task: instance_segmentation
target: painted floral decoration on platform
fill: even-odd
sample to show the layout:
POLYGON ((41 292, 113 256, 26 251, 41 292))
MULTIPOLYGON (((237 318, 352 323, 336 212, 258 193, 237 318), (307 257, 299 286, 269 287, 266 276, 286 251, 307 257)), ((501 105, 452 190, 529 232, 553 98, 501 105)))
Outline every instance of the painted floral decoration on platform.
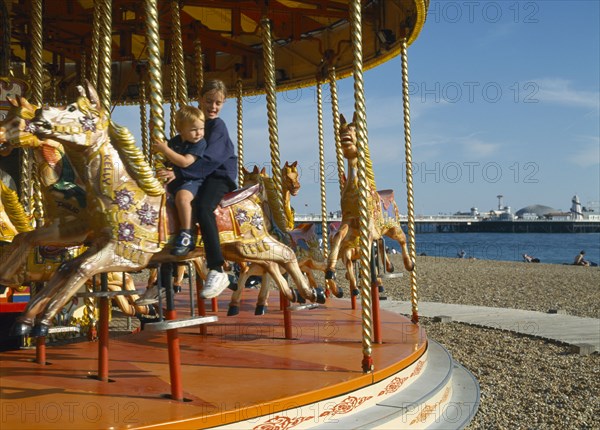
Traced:
POLYGON ((135 205, 134 198, 134 193, 126 189, 122 189, 124 190, 119 190, 115 192, 115 198, 112 202, 118 206, 120 210, 128 210, 134 203, 135 205))
POLYGON ((152 206, 145 202, 141 209, 138 209, 136 212, 140 219, 140 223, 143 225, 148 225, 152 226, 156 225, 156 223, 158 216, 158 211, 153 208, 152 206))
POLYGON ((135 238, 134 229, 134 225, 131 223, 124 222, 119 224, 118 233, 118 239, 124 241, 133 241, 135 238))

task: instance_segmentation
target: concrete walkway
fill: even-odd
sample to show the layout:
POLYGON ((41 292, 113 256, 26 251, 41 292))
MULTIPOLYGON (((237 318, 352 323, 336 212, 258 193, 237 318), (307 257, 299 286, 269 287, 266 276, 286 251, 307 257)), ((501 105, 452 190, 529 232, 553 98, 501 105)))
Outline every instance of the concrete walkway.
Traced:
MULTIPOLYGON (((419 315, 425 317, 432 317, 446 316, 451 317, 453 321, 514 332, 573 345, 574 351, 583 355, 600 351, 600 319, 577 317, 559 313, 546 313, 524 310, 427 302, 419 302, 418 307, 419 315)), ((381 309, 407 314, 411 314, 411 306, 409 301, 384 301, 379 302, 381 309)))

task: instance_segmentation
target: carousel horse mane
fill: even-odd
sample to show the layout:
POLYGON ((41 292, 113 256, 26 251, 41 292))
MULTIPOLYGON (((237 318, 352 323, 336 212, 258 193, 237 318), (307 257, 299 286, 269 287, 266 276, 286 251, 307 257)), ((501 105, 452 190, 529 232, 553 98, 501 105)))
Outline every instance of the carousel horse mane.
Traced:
POLYGON ((142 151, 136 146, 133 134, 125 127, 118 125, 111 120, 109 130, 109 135, 113 144, 119 155, 120 159, 124 161, 129 172, 146 194, 153 196, 159 196, 164 194, 165 190, 163 185, 156 177, 153 171, 147 162, 142 151))
POLYGON ((5 185, 3 181, 0 181, 0 198, 5 212, 12 223, 19 233, 33 230, 29 218, 20 202, 16 192, 5 185))

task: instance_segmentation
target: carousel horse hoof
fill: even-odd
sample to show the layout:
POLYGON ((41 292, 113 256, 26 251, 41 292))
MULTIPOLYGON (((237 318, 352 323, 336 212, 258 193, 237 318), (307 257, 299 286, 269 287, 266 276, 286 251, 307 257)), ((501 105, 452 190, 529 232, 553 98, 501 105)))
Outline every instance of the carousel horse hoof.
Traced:
POLYGON ((395 268, 393 264, 391 264, 389 270, 386 271, 389 273, 393 273, 395 270, 395 268))
POLYGON ((15 322, 11 328, 10 331, 10 336, 24 336, 29 334, 32 330, 32 326, 28 324, 26 324, 22 322, 15 322))
POLYGON ((352 289, 352 296, 358 296, 360 293, 358 289, 354 289, 353 291, 352 289))
POLYGON ((48 335, 50 326, 46 325, 46 324, 41 323, 36 325, 35 325, 31 331, 30 336, 35 337, 45 337, 48 335))
POLYGON ((182 290, 182 286, 180 285, 173 285, 173 289, 175 293, 180 293, 182 290))
POLYGON ((316 298, 316 302, 320 304, 325 304, 326 302, 326 297, 324 289, 320 287, 318 287, 314 290, 316 298))
POLYGON ((383 285, 378 285, 378 291, 379 293, 383 293, 385 291, 383 285))
POLYGON ((239 306, 238 306, 232 305, 234 306, 229 306, 227 314, 227 316, 234 316, 239 314, 239 306))
POLYGON ((325 275, 325 279, 327 280, 332 279, 330 280, 335 280, 336 278, 335 273, 333 270, 329 269, 327 269, 325 275))
POLYGON ((260 316, 258 315, 263 315, 267 313, 267 306, 265 305, 257 305, 255 309, 255 315, 260 316))
POLYGON ((338 288, 337 293, 334 295, 338 298, 343 298, 344 293, 342 289, 343 288, 338 288))

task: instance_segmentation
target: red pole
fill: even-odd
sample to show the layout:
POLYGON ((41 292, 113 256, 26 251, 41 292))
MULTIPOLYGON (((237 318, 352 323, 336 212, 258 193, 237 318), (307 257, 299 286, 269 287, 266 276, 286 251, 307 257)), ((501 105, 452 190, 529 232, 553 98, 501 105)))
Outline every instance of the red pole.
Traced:
MULTIPOLYGON (((198 316, 206 316, 206 307, 204 299, 201 297, 201 293, 203 286, 203 282, 198 273, 197 275, 196 284, 196 296, 198 312, 198 316)), ((207 327, 203 324, 199 326, 201 336, 207 334, 207 327)))
POLYGON ((218 302, 217 298, 212 298, 211 301, 212 308, 212 312, 218 312, 218 302))
MULTIPOLYGON (((167 330, 169 366, 171 385, 171 399, 178 401, 183 401, 183 390, 181 376, 180 344, 177 329, 167 330)), ((177 318, 175 310, 167 310, 166 315, 166 320, 173 320, 177 318)))
POLYGON ((284 321, 285 339, 292 339, 292 320, 291 315, 290 304, 287 298, 280 291, 280 297, 284 306, 283 311, 284 317, 284 321))
POLYGON ((380 344, 382 343, 381 332, 380 308, 379 297, 379 287, 377 282, 371 283, 372 308, 372 314, 374 333, 374 342, 380 344))
POLYGON ((102 381, 108 381, 108 365, 109 327, 109 300, 106 296, 99 299, 99 331, 98 336, 99 340, 98 347, 98 374, 97 378, 102 381))
POLYGON ((46 364, 46 350, 45 337, 37 337, 36 340, 36 363, 44 365, 46 364))

